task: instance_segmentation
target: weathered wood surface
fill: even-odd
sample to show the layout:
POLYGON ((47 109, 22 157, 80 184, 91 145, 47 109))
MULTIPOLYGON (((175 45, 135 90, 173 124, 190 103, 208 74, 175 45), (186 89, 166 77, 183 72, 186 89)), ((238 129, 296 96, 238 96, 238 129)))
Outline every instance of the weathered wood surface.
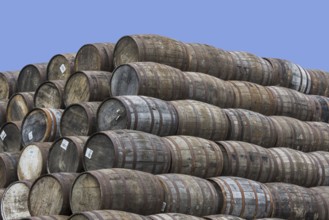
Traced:
POLYGON ((10 98, 13 94, 17 92, 17 81, 19 73, 19 71, 6 71, 4 72, 0 72, 0 100, 6 100, 10 98))
POLYGON ((67 80, 69 76, 75 72, 74 65, 74 63, 76 55, 75 53, 68 53, 64 54, 58 54, 52 57, 49 62, 47 68, 47 79, 50 80, 67 80))
POLYGON ((227 137, 229 129, 229 121, 223 109, 215 106, 197 101, 191 100, 181 100, 177 101, 169 101, 174 107, 177 112, 179 120, 178 125, 177 135, 187 135, 199 137, 211 140, 225 140, 227 137))
POLYGON ((40 108, 48 108, 63 109, 64 107, 63 95, 64 91, 65 81, 63 80, 54 80, 50 81, 47 81, 41 84, 37 89, 34 96, 34 106, 40 108))
POLYGON ((308 98, 314 101, 316 110, 314 114, 313 121, 320 121, 328 123, 329 121, 329 99, 328 97, 313 95, 308 95, 308 98))
POLYGON ((221 141, 217 142, 223 154, 223 160, 224 166, 222 174, 224 176, 234 176, 241 177, 257 181, 264 182, 272 182, 276 178, 278 170, 276 161, 270 150, 257 145, 252 144, 244 142, 236 141, 221 141))
POLYGON ((205 218, 195 217, 197 216, 188 215, 180 213, 163 213, 161 214, 151 215, 147 216, 147 219, 156 220, 202 220, 205 218))
POLYGON ((8 102, 8 100, 0 100, 0 126, 2 126, 5 122, 6 124, 7 119, 6 118, 6 114, 8 102))
POLYGON ((214 214, 218 213, 220 206, 220 200, 216 191, 215 187, 208 181, 200 178, 182 174, 164 174, 160 175, 157 175, 157 177, 161 183, 163 188, 165 192, 165 203, 163 209, 164 212, 174 212, 192 215, 197 216, 202 216, 214 214))
POLYGON ((74 181, 78 174, 74 173, 57 173, 53 174, 49 174, 39 177, 33 184, 30 191, 28 201, 29 210, 32 216, 55 215, 67 215, 71 214, 69 199, 70 190, 74 181))
POLYGON ((311 150, 314 151, 329 151, 329 135, 328 137, 329 129, 329 124, 324 122, 307 122, 308 125, 310 125, 316 140, 315 139, 316 146, 312 147, 311 150))
POLYGON ((216 215, 204 216, 205 219, 212 220, 245 220, 239 217, 228 215, 223 214, 220 214, 216 215))
POLYGON ((17 81, 17 88, 18 92, 34 92, 38 87, 41 83, 47 80, 47 63, 41 63, 37 64, 30 64, 25 66, 20 72, 17 81))
POLYGON ((19 152, 14 152, 8 153, 4 152, 6 153, 0 153, 0 188, 2 188, 6 187, 13 182, 18 180, 17 173, 17 167, 20 154, 19 152))
POLYGON ((99 131, 122 129, 129 129, 143 131, 161 136, 176 135, 178 124, 178 118, 177 113, 171 103, 159 99, 142 96, 119 96, 105 100, 100 106, 97 113, 97 127, 99 131))
POLYGON ((102 101, 110 96, 110 79, 113 73, 102 71, 81 71, 73 74, 69 77, 66 83, 64 90, 64 96, 63 98, 65 106, 68 106, 72 104, 84 102, 102 101))
POLYGON ((319 95, 329 97, 329 91, 328 87, 329 83, 329 73, 321 70, 312 70, 308 69, 307 72, 309 73, 311 81, 310 89, 310 93, 309 94, 319 95))
POLYGON ((144 172, 117 168, 112 169, 105 169, 93 171, 90 171, 80 174, 75 181, 71 191, 71 196, 70 200, 71 208, 73 213, 85 211, 105 209, 109 209, 125 211, 143 215, 147 215, 160 213, 162 210, 164 199, 164 191, 157 177, 153 175, 144 172))
POLYGON ((8 122, 13 121, 22 121, 24 118, 28 113, 28 112, 34 108, 34 104, 33 100, 35 92, 21 92, 15 94, 9 99, 6 112, 6 118, 8 122))
POLYGON ((55 139, 59 137, 59 127, 60 120, 63 110, 59 109, 43 108, 36 108, 29 112, 29 113, 24 119, 22 125, 21 131, 22 137, 22 144, 25 146, 34 142, 51 142, 55 140, 55 139))
POLYGON ((223 167, 223 155, 220 149, 215 142, 210 141, 205 139, 189 136, 168 136, 163 138, 164 141, 166 141, 171 152, 171 164, 170 168, 169 173, 177 173, 190 175, 199 177, 204 178, 217 176, 221 175, 223 167))
POLYGON ((68 172, 77 173, 84 171, 82 162, 83 158, 83 149, 86 142, 88 138, 87 136, 66 136, 57 139, 52 145, 48 153, 47 168, 48 173, 68 172))
POLYGON ((18 152, 20 151, 22 147, 21 140, 21 127, 22 121, 14 121, 12 122, 8 122, 3 125, 0 129, 0 152, 18 152))
POLYGON ((47 173, 46 164, 47 164, 48 154, 50 148, 52 144, 51 142, 36 142, 38 143, 33 143, 25 147, 22 151, 18 162, 17 173, 18 179, 22 181, 23 180, 29 180, 33 181, 42 175, 47 173))
POLYGON ((95 70, 110 71, 110 72, 114 69, 113 60, 114 46, 116 46, 112 43, 95 43, 91 44, 87 44, 82 46, 79 50, 76 56, 75 61, 75 71, 91 70, 95 70))
POLYGON ((254 181, 238 177, 216 177, 208 179, 215 185, 216 189, 219 194, 219 200, 221 203, 220 209, 220 213, 225 214, 237 216, 243 218, 250 219, 266 217, 271 217, 272 211, 272 202, 273 204, 272 196, 266 185, 259 182, 254 181))
POLYGON ((329 200, 328 202, 329 195, 329 187, 327 186, 322 186, 320 187, 316 187, 310 188, 311 192, 313 195, 315 199, 316 205, 317 203, 318 215, 319 213, 318 218, 320 220, 324 220, 329 219, 329 200))
POLYGON ((308 219, 312 220, 318 219, 318 214, 319 216, 317 204, 315 198, 310 189, 299 186, 286 183, 267 183, 265 184, 268 188, 273 197, 273 208, 272 217, 287 219, 301 220, 308 219))
POLYGON ((318 167, 316 171, 315 171, 318 175, 318 182, 315 184, 318 186, 329 186, 329 152, 325 151, 318 151, 314 152, 308 153, 308 156, 312 157, 314 162, 315 163, 316 163, 318 167))
POLYGON ((275 128, 274 124, 270 118, 259 113, 253 112, 248 110, 240 109, 224 109, 224 113, 225 112, 229 120, 229 130, 227 140, 233 140, 242 141, 258 145, 264 147, 274 147, 276 143, 277 139, 277 132, 275 128))
POLYGON ((62 136, 87 136, 92 134, 97 131, 97 121, 96 119, 98 107, 100 106, 101 102, 85 102, 83 103, 79 103, 73 104, 69 106, 65 109, 61 118, 60 125, 60 132, 62 136))
POLYGON ((113 131, 105 131, 96 133, 89 138, 84 148, 84 152, 83 163, 85 170, 94 170, 110 168, 123 168, 142 171, 155 174, 168 173, 171 163, 171 154, 167 143, 159 137, 154 135, 143 132, 131 130, 115 130, 113 131))
POLYGON ((49 216, 35 216, 23 218, 20 220, 65 220, 69 219, 69 216, 59 215, 53 215, 49 216))
POLYGON ((32 183, 33 182, 27 181, 17 181, 8 186, 2 197, 1 202, 1 212, 2 218, 7 220, 12 219, 20 219, 25 217, 29 217, 31 216, 28 208, 28 196, 32 183))
POLYGON ((149 220, 149 218, 147 217, 132 213, 122 211, 114 210, 95 210, 97 211, 92 211, 76 213, 72 215, 69 219, 72 220, 149 220))

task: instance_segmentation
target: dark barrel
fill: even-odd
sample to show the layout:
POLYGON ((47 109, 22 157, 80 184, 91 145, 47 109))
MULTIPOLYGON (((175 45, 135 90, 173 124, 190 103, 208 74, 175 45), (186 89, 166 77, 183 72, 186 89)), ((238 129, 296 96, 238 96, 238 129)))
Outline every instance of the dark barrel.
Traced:
POLYGON ((19 71, 6 71, 4 72, 0 72, 0 89, 1 87, 0 94, 0 100, 6 100, 10 98, 13 94, 17 92, 17 81, 19 73, 19 71))
POLYGON ((17 93, 12 96, 8 102, 6 113, 6 118, 8 122, 13 121, 22 121, 24 118, 28 113, 28 112, 34 108, 34 104, 33 100, 35 92, 20 92, 22 93, 17 93))
POLYGON ((197 101, 191 100, 182 100, 178 101, 169 101, 174 107, 177 112, 179 121, 178 122, 178 126, 177 135, 186 135, 199 137, 211 140, 226 140, 229 129, 229 121, 223 109, 215 106, 197 101))
POLYGON ((270 147, 274 147, 277 140, 277 132, 273 123, 270 118, 259 113, 253 112, 248 110, 240 109, 224 109, 224 113, 225 112, 229 120, 229 129, 228 136, 227 140, 233 140, 242 141, 258 145, 266 148, 270 147))
POLYGON ((275 98, 271 92, 266 87, 249 82, 239 81, 231 81, 227 82, 231 85, 234 95, 234 99, 231 95, 231 99, 235 101, 233 105, 227 107, 240 108, 250 110, 261 113, 265 115, 273 115, 276 108, 277 102, 275 98))
POLYGON ((116 67, 120 65, 133 62, 137 62, 148 61, 165 64, 182 70, 188 70, 189 66, 189 62, 188 53, 184 44, 184 43, 177 41, 173 39, 162 36, 156 35, 127 35, 129 36, 124 36, 116 43, 114 51, 114 64, 116 67))
POLYGON ((0 102, 0 126, 2 126, 5 122, 6 124, 7 119, 6 121, 6 113, 8 102, 6 99, 5 101, 3 100, 1 101, 0 102))
POLYGON ((316 148, 312 148, 313 151, 329 151, 329 135, 328 137, 329 129, 329 124, 324 122, 307 122, 307 124, 311 126, 313 131, 315 134, 318 133, 317 140, 316 140, 318 145, 317 146, 316 148))
POLYGON ((316 186, 319 181, 319 176, 318 171, 321 167, 318 165, 319 161, 315 160, 316 159, 308 155, 309 154, 292 149, 286 148, 273 148, 269 150, 274 157, 278 166, 278 172, 273 182, 281 182, 290 183, 302 186, 308 187, 312 186, 316 186))
POLYGON ((74 173, 56 173, 54 174, 49 174, 42 176, 35 180, 31 188, 28 198, 28 202, 29 210, 32 216, 55 215, 60 215, 62 214, 67 215, 71 214, 69 199, 70 190, 74 181, 78 174, 74 173))
POLYGON ((273 203, 272 196, 266 185, 259 182, 254 181, 238 177, 226 177, 216 177, 208 179, 214 184, 219 195, 220 207, 220 213, 225 214, 237 216, 243 218, 250 219, 266 217, 270 217, 273 209, 272 204, 273 203))
POLYGON ((273 208, 272 217, 287 219, 302 220, 306 219, 313 220, 318 219, 318 209, 317 204, 315 198, 310 189, 299 186, 286 183, 267 183, 265 184, 268 188, 273 197, 273 204, 272 202, 273 208))
POLYGON ((82 46, 79 50, 76 56, 75 61, 75 70, 77 71, 88 70, 94 70, 111 71, 114 69, 113 60, 114 46, 116 46, 112 43, 95 43, 91 44, 87 44, 82 46))
POLYGON ((329 152, 323 151, 318 151, 314 152, 308 153, 308 156, 312 157, 318 166, 317 171, 316 169, 315 173, 318 174, 318 180, 316 183, 317 186, 329 186, 329 152))
POLYGON ((6 187, 13 182, 17 181, 18 180, 17 173, 17 167, 20 154, 19 152, 14 152, 10 153, 0 153, 0 188, 4 188, 6 187))
POLYGON ((47 81, 41 84, 37 89, 34 95, 34 106, 40 108, 53 108, 60 109, 64 108, 63 95, 64 91, 65 81, 63 80, 55 80, 51 81, 47 81))
POLYGON ((87 136, 92 134, 97 131, 97 124, 96 117, 98 108, 102 102, 84 102, 80 103, 73 104, 69 106, 65 109, 61 118, 60 125, 60 132, 62 136, 87 136))
POLYGON ((49 62, 47 68, 47 79, 50 80, 67 80, 67 79, 70 75, 74 73, 74 62, 76 54, 74 53, 68 53, 64 54, 58 54, 52 57, 49 62))
POLYGON ((18 92, 34 92, 38 87, 41 83, 47 80, 47 63, 42 63, 38 64, 30 64, 24 67, 20 72, 17 81, 17 86, 18 92))
POLYGON ((178 213, 163 213, 161 214, 151 215, 147 216, 147 219, 156 220, 203 220, 204 218, 197 217, 195 216, 189 215, 178 213))
POLYGON ((20 151, 22 147, 21 140, 21 127, 22 123, 23 122, 19 121, 8 122, 3 125, 0 129, 0 152, 18 152, 20 151))
POLYGON ((121 211, 115 210, 95 210, 97 211, 93 211, 79 212, 74 214, 68 219, 73 220, 149 220, 149 218, 147 217, 132 213, 128 212, 121 211))
POLYGON ((221 141, 217 143, 221 150, 223 155, 224 166, 222 174, 224 176, 234 176, 241 177, 262 182, 272 182, 277 175, 277 165, 275 159, 270 150, 257 145, 252 144, 244 142, 236 141, 221 141))
POLYGON ((29 180, 33 181, 42 175, 46 174, 47 172, 46 165, 47 163, 48 153, 52 143, 50 142, 36 142, 38 143, 34 143, 27 146, 23 149, 19 158, 17 169, 17 175, 19 180, 29 180))
POLYGON ((161 212, 164 205, 164 191, 161 186, 160 182, 157 177, 151 174, 139 171, 125 169, 115 168, 113 169, 105 169, 85 172, 79 175, 76 179, 72 188, 70 201, 71 207, 73 213, 84 211, 98 210, 105 209, 109 209, 125 211, 143 215, 155 214, 161 212))
POLYGON ((216 144, 216 143, 205 139, 189 136, 169 136, 161 138, 168 143, 169 148, 171 152, 171 164, 169 173, 177 173, 190 175, 205 178, 209 177, 218 176, 222 173, 223 165, 223 155, 220 149, 216 144))
POLYGON ((245 220, 236 216, 227 215, 223 214, 220 214, 216 215, 204 216, 205 219, 212 220, 245 220))
POLYGON ((156 174, 168 173, 170 167, 171 157, 170 151, 166 142, 157 136, 143 132, 131 130, 116 130, 112 131, 105 131, 96 133, 91 136, 85 144, 84 151, 83 164, 86 171, 110 168, 123 168, 143 171, 146 172, 156 174))
POLYGON ((69 216, 59 215, 53 215, 49 216, 35 216, 23 218, 20 220, 65 220, 69 219, 69 216))
POLYGON ((327 97, 315 95, 309 95, 308 97, 314 101, 315 103, 316 110, 314 114, 313 121, 320 121, 328 123, 329 121, 329 98, 327 97))
POLYGON ((220 201, 218 195, 214 186, 208 181, 200 178, 182 174, 163 174, 157 176, 165 192, 165 203, 162 211, 168 213, 180 213, 192 215, 197 216, 202 216, 214 214, 218 213, 220 206, 220 201))
POLYGON ((2 197, 1 202, 1 216, 5 219, 20 219, 25 217, 29 217, 31 216, 28 208, 28 196, 32 182, 30 181, 17 181, 8 186, 2 197))
POLYGON ((319 187, 316 187, 310 188, 311 192, 313 195, 314 196, 317 207, 318 213, 319 214, 318 217, 319 220, 324 220, 329 219, 329 203, 328 199, 329 195, 329 187, 327 186, 323 186, 319 187))
POLYGON ((161 136, 176 135, 178 124, 178 117, 173 105, 169 102, 154 98, 142 96, 119 96, 105 100, 100 106, 97 113, 97 127, 99 131, 122 129, 129 129, 143 131, 161 136))
POLYGON ((309 69, 305 70, 309 73, 311 80, 311 84, 310 93, 308 94, 319 95, 329 97, 329 73, 325 71, 319 70, 312 70, 309 69))
POLYGON ((22 145, 26 146, 31 143, 36 142, 51 142, 55 140, 55 139, 59 137, 59 124, 60 120, 63 110, 58 109, 44 108, 36 108, 29 112, 29 113, 24 119, 22 125, 21 131, 22 137, 22 145))
POLYGON ((52 145, 48 153, 47 168, 48 173, 69 172, 74 173, 78 173, 83 171, 83 166, 82 162, 83 158, 83 149, 86 142, 88 138, 87 136, 66 136, 57 139, 52 145))
POLYGON ((64 96, 63 98, 65 106, 68 106, 75 103, 87 102, 96 101, 102 101, 106 98, 110 97, 110 79, 113 73, 101 71, 84 71, 82 72, 77 72, 71 75, 67 81, 64 90, 64 96))

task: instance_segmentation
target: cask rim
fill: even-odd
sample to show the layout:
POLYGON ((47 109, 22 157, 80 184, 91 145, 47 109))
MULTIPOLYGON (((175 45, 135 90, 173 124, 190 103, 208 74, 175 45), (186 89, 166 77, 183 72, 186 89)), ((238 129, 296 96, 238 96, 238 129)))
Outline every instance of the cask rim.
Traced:
MULTIPOLYGON (((72 79, 75 77, 79 77, 84 76, 80 79, 83 79, 85 84, 86 84, 86 88, 84 88, 84 92, 83 101, 80 96, 78 102, 87 102, 90 100, 91 95, 90 91, 91 85, 90 79, 91 80, 90 76, 87 73, 86 75, 86 71, 78 71, 70 75, 65 84, 64 88, 63 101, 65 106, 69 106, 69 105, 77 103, 77 102, 73 102, 72 100, 69 100, 68 92, 67 91, 69 86, 71 87, 76 84, 75 80, 72 79)), ((76 85, 76 87, 79 87, 79 85, 76 85)))
MULTIPOLYGON (((6 117, 7 121, 13 121, 10 114, 9 113, 13 108, 14 102, 15 104, 14 99, 18 99, 18 100, 23 102, 24 104, 23 108, 24 107, 23 111, 27 114, 29 113, 29 104, 22 93, 32 93, 30 92, 17 92, 13 94, 8 101, 6 109, 6 117), (10 119, 9 117, 10 115, 10 119)), ((23 118, 22 121, 24 120, 23 118)), ((18 120, 13 120, 16 121, 18 120)), ((33 95, 34 97, 34 94, 33 95)))
POLYGON ((140 76, 136 70, 132 64, 131 66, 128 62, 128 64, 122 64, 115 68, 112 75, 110 82, 111 95, 113 96, 132 95, 138 95, 140 88, 139 82, 140 80, 140 76), (127 83, 122 83, 122 75, 127 78, 127 83), (117 86, 118 88, 119 86, 120 90, 118 93, 117 88, 117 86))
POLYGON ((44 82, 39 85, 35 92, 35 94, 33 98, 34 105, 35 107, 46 108, 50 108, 48 107, 40 107, 38 103, 38 94, 42 88, 43 90, 45 86, 51 87, 55 92, 56 90, 56 95, 52 97, 58 98, 58 100, 56 100, 57 104, 58 102, 60 106, 56 107, 49 107, 52 108, 61 108, 63 105, 63 100, 59 97, 63 97, 63 94, 58 87, 55 82, 52 82, 55 80, 49 80, 44 82))
POLYGON ((140 47, 137 40, 135 39, 134 35, 126 35, 122 37, 121 37, 115 45, 113 55, 114 59, 113 60, 114 66, 116 67, 122 64, 134 62, 140 62, 139 57, 141 56, 140 47), (126 52, 125 53, 124 57, 122 52, 126 52), (117 55, 121 54, 120 55, 120 56, 117 55))
POLYGON ((81 53, 85 54, 84 50, 86 50, 86 48, 89 48, 93 50, 93 52, 97 52, 95 53, 92 54, 97 56, 93 56, 94 60, 96 58, 97 61, 92 64, 97 64, 97 67, 95 67, 89 70, 101 70, 101 65, 102 67, 101 61, 102 63, 102 58, 99 52, 99 50, 95 44, 98 44, 96 43, 88 43, 86 44, 85 44, 81 47, 79 49, 74 60, 74 64, 75 68, 74 68, 76 72, 88 70, 86 69, 79 69, 79 61, 81 54, 81 53))

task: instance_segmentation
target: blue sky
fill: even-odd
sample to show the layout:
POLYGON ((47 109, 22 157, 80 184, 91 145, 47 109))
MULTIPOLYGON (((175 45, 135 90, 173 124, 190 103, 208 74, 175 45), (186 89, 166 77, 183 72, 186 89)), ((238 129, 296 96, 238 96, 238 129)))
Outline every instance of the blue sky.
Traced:
POLYGON ((187 42, 195 42, 208 44, 228 50, 248 51, 260 56, 284 58, 299 64, 306 68, 320 69, 329 71, 329 36, 328 32, 329 24, 329 4, 327 0, 311 1, 299 0, 215 0, 211 1, 181 0, 168 0, 164 1, 148 0, 96 0, 92 1, 74 0, 58 0, 54 1, 38 0, 2 0, 0 4, 0 71, 13 70, 19 70, 26 64, 42 62, 47 62, 54 54, 69 52, 76 52, 83 44, 95 42, 116 42, 122 35, 151 33, 163 35, 187 42))

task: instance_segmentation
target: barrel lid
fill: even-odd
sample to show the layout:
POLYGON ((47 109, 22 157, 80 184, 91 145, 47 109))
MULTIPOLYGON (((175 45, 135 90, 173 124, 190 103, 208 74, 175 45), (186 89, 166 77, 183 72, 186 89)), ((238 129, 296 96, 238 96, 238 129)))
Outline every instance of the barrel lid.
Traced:
POLYGON ((128 64, 124 64, 119 66, 113 71, 113 73, 110 84, 111 91, 111 95, 113 96, 128 95, 138 95, 139 91, 139 76, 136 70, 132 65, 128 64))
POLYGON ((127 35, 120 38, 116 45, 114 49, 114 66, 116 67, 122 64, 141 61, 140 58, 140 52, 139 48, 138 43, 135 38, 134 35, 130 36, 127 35))
POLYGON ((75 103, 84 102, 88 102, 90 98, 90 88, 91 90, 90 82, 89 78, 87 74, 81 71, 77 72, 76 72, 69 77, 66 83, 64 90, 64 96, 63 98, 65 106, 68 106, 75 103))
POLYGON ((52 57, 48 64, 47 69, 47 79, 50 80, 65 80, 70 76, 72 72, 71 72, 74 61, 76 54, 74 53, 69 53, 65 54, 58 54, 52 57))
POLYGON ((91 115, 89 115, 85 108, 79 103, 69 105, 64 111, 60 122, 60 131, 62 136, 82 136, 89 135, 91 131, 90 132, 91 127, 89 126, 92 122, 91 119, 91 115), (74 123, 71 122, 76 122, 74 123))
POLYGON ((89 70, 101 70, 102 64, 102 58, 98 47, 96 46, 98 45, 90 44, 84 44, 79 50, 76 56, 75 61, 75 69, 76 71, 89 70))
POLYGON ((42 108, 54 108, 58 109, 63 107, 62 92, 56 85, 53 81, 47 81, 40 84, 40 85, 37 89, 34 96, 34 103, 35 107, 42 108), (39 95, 41 91, 43 95, 39 95))

